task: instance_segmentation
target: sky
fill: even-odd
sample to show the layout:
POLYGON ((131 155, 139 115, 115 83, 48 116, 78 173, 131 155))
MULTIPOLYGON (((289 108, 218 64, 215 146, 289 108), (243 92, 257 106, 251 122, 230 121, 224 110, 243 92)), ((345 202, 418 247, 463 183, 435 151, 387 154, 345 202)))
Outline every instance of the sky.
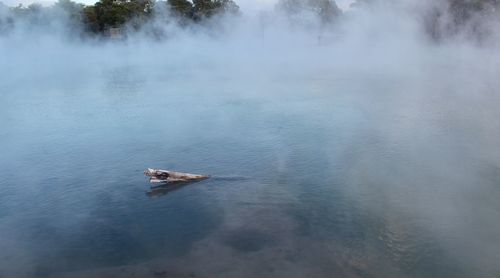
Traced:
MULTIPOLYGON (((240 6, 243 11, 252 12, 269 9, 279 0, 234 0, 240 6)), ((41 3, 45 5, 49 5, 56 1, 44 0, 35 1, 31 0, 0 0, 2 2, 8 6, 16 6, 21 3, 27 5, 28 5, 34 2, 41 3)), ((342 9, 347 9, 353 0, 336 0, 337 5, 342 9)), ((76 2, 80 2, 86 4, 94 4, 98 0, 75 0, 76 2)))

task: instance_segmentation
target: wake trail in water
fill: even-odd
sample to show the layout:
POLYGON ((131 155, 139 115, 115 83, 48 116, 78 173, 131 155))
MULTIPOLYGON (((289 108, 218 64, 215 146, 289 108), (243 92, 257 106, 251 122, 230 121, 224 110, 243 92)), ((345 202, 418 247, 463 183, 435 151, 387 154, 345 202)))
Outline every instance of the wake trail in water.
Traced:
POLYGON ((239 176, 211 176, 210 179, 216 181, 243 181, 251 179, 249 177, 239 176))

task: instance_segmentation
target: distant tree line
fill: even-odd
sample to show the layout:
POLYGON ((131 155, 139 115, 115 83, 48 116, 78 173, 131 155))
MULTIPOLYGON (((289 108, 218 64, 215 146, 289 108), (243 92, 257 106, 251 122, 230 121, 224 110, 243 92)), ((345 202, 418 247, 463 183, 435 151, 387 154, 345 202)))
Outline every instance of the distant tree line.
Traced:
POLYGON ((35 26, 46 26, 58 21, 54 18, 63 19, 64 24, 69 24, 73 31, 79 31, 99 35, 104 35, 111 29, 129 28, 140 29, 143 25, 161 15, 167 14, 171 17, 186 23, 195 23, 204 21, 218 15, 227 14, 239 14, 239 7, 233 0, 195 0, 191 2, 186 0, 169 0, 165 1, 143 0, 100 0, 93 5, 84 5, 68 0, 59 0, 53 6, 45 7, 38 4, 32 4, 28 6, 7 7, 0 2, 0 33, 4 33, 11 29, 19 22, 35 26))
POLYGON ((447 0, 444 4, 434 6, 425 21, 427 31, 433 38, 440 39, 447 36, 457 34, 464 34, 470 37, 474 37, 480 40, 489 36, 494 30, 495 26, 500 20, 500 0, 447 0))
MULTIPOLYGON (((38 4, 32 4, 28 6, 7 7, 0 2, 0 35, 13 30, 16 25, 23 24, 28 25, 34 28, 60 24, 64 22, 64 27, 74 33, 101 36, 109 35, 110 30, 118 30, 129 29, 138 30, 153 20, 161 17, 176 21, 182 25, 201 24, 212 18, 216 18, 226 14, 236 15, 240 13, 238 5, 232 0, 167 0, 163 1, 147 0, 100 0, 93 5, 84 5, 68 0, 59 0, 53 6, 44 7, 38 4), (62 21, 53 18, 64 19, 62 21)), ((500 19, 500 0, 443 0, 430 3, 434 3, 422 18, 423 26, 431 37, 438 39, 465 31, 480 37, 488 36, 491 31, 485 19, 500 19)), ((337 6, 334 0, 279 0, 275 10, 284 14, 292 21, 299 21, 310 15, 317 19, 324 26, 332 25, 343 13, 337 6)), ((382 8, 398 2, 397 0, 356 0, 353 5, 353 9, 365 9, 383 3, 382 8)))
POLYGON ((343 12, 337 6, 335 1, 331 0, 280 0, 277 5, 277 10, 285 14, 290 20, 295 21, 299 21, 303 18, 306 13, 312 16, 316 19, 319 19, 320 23, 324 25, 333 23, 343 12))
MULTIPOLYGON (((424 5, 427 9, 423 10, 420 18, 422 25, 429 36, 437 40, 445 39, 457 35, 463 35, 480 40, 489 36, 495 31, 494 29, 500 21, 500 0, 428 0, 424 5)), ((384 6, 397 4, 398 0, 357 0, 351 5, 356 8, 365 8, 373 6, 377 6, 384 8, 384 6)))

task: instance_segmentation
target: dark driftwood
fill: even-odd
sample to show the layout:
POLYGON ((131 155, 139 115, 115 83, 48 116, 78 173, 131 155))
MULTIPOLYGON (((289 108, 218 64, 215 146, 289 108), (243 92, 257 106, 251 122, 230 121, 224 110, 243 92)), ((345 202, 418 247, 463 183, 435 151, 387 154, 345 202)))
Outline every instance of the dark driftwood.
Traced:
POLYGON ((210 177, 207 175, 192 174, 172 171, 153 169, 149 168, 143 172, 145 175, 150 177, 150 183, 177 183, 197 181, 204 180, 210 177))

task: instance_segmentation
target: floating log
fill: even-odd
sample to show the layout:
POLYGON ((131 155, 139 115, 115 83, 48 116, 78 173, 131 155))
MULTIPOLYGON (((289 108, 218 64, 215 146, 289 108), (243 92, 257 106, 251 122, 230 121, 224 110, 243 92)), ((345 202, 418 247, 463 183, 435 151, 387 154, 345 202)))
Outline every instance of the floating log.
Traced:
POLYGON ((173 183, 190 182, 203 180, 208 178, 211 176, 206 175, 192 174, 165 170, 161 170, 148 168, 144 172, 145 175, 150 177, 150 183, 173 183))

